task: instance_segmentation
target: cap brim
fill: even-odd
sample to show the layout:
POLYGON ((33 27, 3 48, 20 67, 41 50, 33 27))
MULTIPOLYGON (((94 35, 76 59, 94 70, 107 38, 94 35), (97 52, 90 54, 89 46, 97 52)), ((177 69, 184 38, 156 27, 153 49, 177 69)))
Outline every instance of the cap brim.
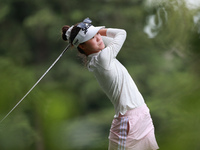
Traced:
POLYGON ((86 36, 82 42, 83 43, 89 40, 95 36, 98 32, 100 29, 105 28, 105 26, 101 26, 97 27, 91 26, 92 27, 88 28, 88 31, 86 36))

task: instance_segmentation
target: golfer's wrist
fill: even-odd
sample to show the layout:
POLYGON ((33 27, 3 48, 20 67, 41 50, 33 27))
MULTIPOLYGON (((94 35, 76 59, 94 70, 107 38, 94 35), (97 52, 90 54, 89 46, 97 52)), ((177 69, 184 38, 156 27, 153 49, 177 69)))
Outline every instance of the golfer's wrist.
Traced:
POLYGON ((99 30, 99 32, 101 35, 102 36, 106 36, 107 35, 106 32, 107 34, 107 29, 104 28, 104 29, 99 30))

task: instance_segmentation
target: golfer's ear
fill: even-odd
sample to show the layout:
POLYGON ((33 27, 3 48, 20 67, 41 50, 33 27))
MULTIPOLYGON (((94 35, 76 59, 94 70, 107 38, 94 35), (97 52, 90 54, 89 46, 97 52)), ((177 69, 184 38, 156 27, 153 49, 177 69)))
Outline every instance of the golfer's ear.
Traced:
POLYGON ((79 49, 80 47, 83 51, 85 48, 84 44, 79 44, 79 49))

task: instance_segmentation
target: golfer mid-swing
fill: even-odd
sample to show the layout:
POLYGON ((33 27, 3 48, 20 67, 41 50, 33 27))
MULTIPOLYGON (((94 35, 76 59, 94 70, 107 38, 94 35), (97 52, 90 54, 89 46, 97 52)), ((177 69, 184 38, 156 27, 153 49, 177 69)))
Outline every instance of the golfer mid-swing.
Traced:
POLYGON ((145 102, 136 85, 126 69, 116 58, 126 38, 126 31, 121 29, 117 29, 100 27, 95 27, 91 24, 91 20, 87 17, 84 21, 75 25, 70 27, 66 25, 62 27, 62 36, 64 41, 69 41, 71 45, 77 47, 78 51, 83 54, 87 56, 87 64, 88 70, 93 73, 102 89, 106 94, 111 101, 114 106, 115 111, 115 115, 110 129, 109 140, 109 150, 155 150, 159 148, 156 141, 154 132, 154 128, 150 114, 149 110, 145 102))

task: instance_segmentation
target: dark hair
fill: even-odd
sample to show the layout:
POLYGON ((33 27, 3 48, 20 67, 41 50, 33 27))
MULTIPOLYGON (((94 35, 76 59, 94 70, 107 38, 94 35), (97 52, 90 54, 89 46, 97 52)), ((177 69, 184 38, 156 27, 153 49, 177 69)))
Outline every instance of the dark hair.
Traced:
MULTIPOLYGON (((81 28, 80 28, 76 26, 80 23, 78 23, 75 25, 74 26, 71 32, 70 39, 69 41, 71 45, 73 45, 72 43, 76 36, 79 32, 81 28)), ((84 65, 86 68, 87 62, 87 57, 84 51, 79 47, 77 47, 77 48, 79 52, 78 56, 81 58, 84 65)), ((66 34, 67 30, 71 27, 67 25, 64 25, 62 28, 62 38, 64 41, 68 41, 65 34, 66 34)))
MULTIPOLYGON (((70 40, 70 44, 72 44, 73 41, 79 32, 81 28, 80 28, 76 26, 80 23, 78 23, 75 25, 74 26, 71 32, 70 38, 69 42, 70 40)), ((64 41, 68 41, 65 34, 66 34, 67 30, 71 27, 67 25, 66 25, 62 27, 62 38, 64 41)), ((82 54, 86 54, 85 53, 80 47, 77 47, 78 51, 82 54)))
POLYGON ((67 41, 67 39, 65 34, 70 27, 71 26, 66 25, 62 27, 62 39, 65 41, 67 41))

